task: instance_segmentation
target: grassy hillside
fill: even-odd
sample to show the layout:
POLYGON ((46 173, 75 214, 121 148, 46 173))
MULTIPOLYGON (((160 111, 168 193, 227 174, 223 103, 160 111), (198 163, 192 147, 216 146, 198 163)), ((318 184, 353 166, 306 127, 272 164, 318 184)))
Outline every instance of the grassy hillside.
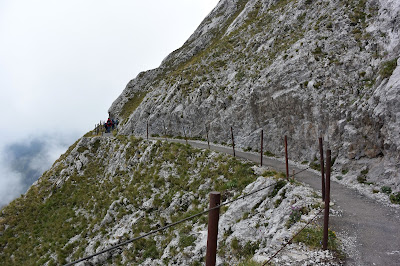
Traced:
MULTIPOLYGON (((24 196, 15 200, 1 211, 0 222, 0 261, 2 265, 59 265, 82 257, 202 211, 208 207, 208 193, 215 190, 222 192, 222 201, 237 197, 242 194, 245 187, 255 181, 274 182, 284 175, 271 171, 265 173, 265 178, 255 174, 253 164, 240 161, 230 156, 204 150, 198 150, 186 145, 143 140, 132 137, 119 136, 115 138, 83 138, 72 146, 40 179, 24 196)), ((266 228, 275 228, 286 224, 289 228, 300 220, 301 214, 306 214, 318 205, 314 196, 304 202, 299 199, 303 197, 299 191, 289 196, 295 190, 306 191, 297 184, 291 184, 281 180, 266 194, 260 196, 246 208, 242 207, 238 210, 232 210, 239 218, 229 219, 231 226, 221 233, 219 256, 228 261, 238 261, 247 259, 259 248, 267 246, 269 239, 247 240, 235 234, 234 225, 254 218, 257 213, 268 213, 272 220, 274 209, 288 214, 280 221, 282 225, 259 221, 258 227, 266 228), (295 220, 289 215, 291 206, 296 201, 300 202, 307 212, 298 213, 295 220), (237 246, 235 250, 229 249, 231 245, 237 246)), ((196 265, 204 260, 204 251, 197 248, 205 245, 201 232, 206 230, 207 216, 205 215, 153 236, 133 243, 123 249, 95 258, 92 262, 111 264, 141 263, 155 261, 163 264, 179 263, 196 265)), ((225 207, 220 211, 228 215, 232 207, 225 207)))
MULTIPOLYGON (((211 155, 209 151, 197 151, 185 145, 153 143, 132 138, 119 137, 114 146, 107 154, 124 150, 126 164, 140 158, 140 154, 147 149, 150 160, 125 169, 117 169, 114 175, 106 172, 107 157, 103 158, 98 154, 104 151, 95 147, 102 141, 97 139, 91 147, 80 146, 77 151, 92 159, 84 168, 83 173, 79 174, 75 167, 71 176, 65 176, 65 183, 59 188, 51 181, 63 176, 59 171, 66 166, 63 159, 53 169, 44 174, 39 183, 31 188, 26 195, 14 201, 2 210, 0 227, 2 234, 0 240, 1 253, 0 261, 7 265, 13 264, 26 265, 41 265, 48 261, 53 265, 66 262, 66 258, 72 254, 71 258, 76 259, 82 256, 88 243, 87 238, 98 238, 98 247, 103 238, 110 237, 108 229, 117 225, 128 215, 134 215, 136 222, 129 230, 126 235, 118 236, 118 239, 126 239, 164 224, 168 221, 175 221, 205 208, 207 204, 207 194, 212 190, 238 192, 256 178, 249 164, 244 164, 232 158, 219 155, 212 162, 208 160, 211 155), (176 194, 193 193, 193 208, 189 210, 190 205, 180 206, 169 216, 161 217, 161 212, 168 208, 176 194), (114 212, 106 227, 100 227, 112 203, 114 212), (213 185, 201 190, 197 188, 207 180, 212 181, 213 185), (143 203, 151 198, 154 204, 148 208, 143 208, 143 203), (222 175, 229 181, 215 180, 222 175), (195 170, 199 171, 196 178, 192 177, 195 170), (160 171, 164 171, 166 166, 168 174, 164 172, 160 177, 160 171), (202 164, 201 171, 197 166, 202 164)), ((158 249, 151 250, 155 244, 154 240, 145 240, 140 244, 146 246, 151 245, 148 249, 133 251, 130 257, 139 261, 148 257, 157 257, 159 253, 158 249)))

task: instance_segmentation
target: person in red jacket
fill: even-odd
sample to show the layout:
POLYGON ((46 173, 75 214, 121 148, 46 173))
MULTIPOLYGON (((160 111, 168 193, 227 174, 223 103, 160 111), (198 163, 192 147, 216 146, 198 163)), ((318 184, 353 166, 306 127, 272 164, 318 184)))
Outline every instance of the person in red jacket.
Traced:
POLYGON ((106 125, 107 123, 107 133, 110 133, 110 129, 112 128, 113 124, 112 120, 109 118, 108 119, 106 125))

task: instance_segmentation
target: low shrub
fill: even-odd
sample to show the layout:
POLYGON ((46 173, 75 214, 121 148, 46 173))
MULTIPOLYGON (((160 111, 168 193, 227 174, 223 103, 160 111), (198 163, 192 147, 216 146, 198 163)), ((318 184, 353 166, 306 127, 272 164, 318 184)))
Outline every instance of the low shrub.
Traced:
POLYGON ((301 217, 303 214, 307 214, 309 212, 308 208, 304 207, 294 207, 292 206, 291 208, 292 210, 290 214, 289 219, 286 224, 286 227, 289 228, 293 225, 299 221, 300 221, 301 217))
POLYGON ((395 193, 391 195, 390 196, 390 201, 395 204, 400 204, 400 192, 396 192, 398 193, 395 193))
POLYGON ((361 173, 363 175, 367 175, 369 171, 369 169, 364 169, 366 170, 362 170, 361 173))
POLYGON ((387 194, 391 194, 392 192, 392 191, 391 187, 386 186, 382 186, 381 188, 381 192, 387 194))
POLYGON ((311 168, 315 170, 320 171, 321 169, 321 165, 317 162, 311 162, 310 165, 311 168))
POLYGON ((274 207, 277 208, 282 202, 282 198, 280 198, 276 200, 274 204, 274 207))
POLYGON ((231 248, 234 250, 238 250, 240 247, 240 245, 238 240, 236 237, 232 239, 231 244, 231 248))
POLYGON ((196 237, 192 235, 191 235, 184 234, 180 236, 179 243, 179 247, 182 248, 189 246, 192 246, 194 243, 196 239, 196 237))
POLYGON ((363 184, 366 183, 367 180, 365 175, 359 175, 357 178, 357 180, 358 182, 363 184))
POLYGON ((264 154, 265 155, 269 157, 274 157, 277 156, 273 153, 269 151, 265 151, 264 154))
MULTIPOLYGON (((312 227, 306 228, 297 235, 293 240, 293 242, 298 243, 300 242, 305 244, 310 247, 319 249, 322 248, 323 232, 323 228, 319 226, 315 227, 312 227)), ((338 251, 339 244, 335 233, 331 230, 329 230, 328 233, 328 249, 334 251, 338 251)))
POLYGON ((274 176, 278 173, 275 171, 266 171, 261 175, 265 177, 272 176, 274 176))
POLYGON ((284 187, 287 183, 285 180, 278 180, 278 181, 274 186, 273 190, 270 192, 269 197, 272 198, 276 196, 280 190, 280 189, 284 187))
POLYGON ((242 257, 249 257, 254 255, 257 249, 259 249, 260 242, 259 241, 253 242, 249 241, 241 248, 241 252, 242 257))
POLYGON ((394 70, 397 66, 397 58, 392 60, 384 62, 381 67, 380 74, 383 78, 387 78, 391 76, 394 70))

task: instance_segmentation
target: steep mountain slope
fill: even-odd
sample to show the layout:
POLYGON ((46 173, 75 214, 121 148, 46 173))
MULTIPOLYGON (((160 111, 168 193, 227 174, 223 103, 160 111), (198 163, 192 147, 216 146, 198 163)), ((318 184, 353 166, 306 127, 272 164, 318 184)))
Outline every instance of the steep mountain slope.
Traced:
POLYGON ((153 134, 184 135, 184 130, 195 136, 204 136, 208 126, 211 140, 219 142, 229 142, 231 125, 235 130, 237 144, 242 147, 258 148, 261 128, 266 132, 266 149, 276 154, 282 152, 281 137, 286 134, 291 137, 290 152, 292 159, 312 161, 316 154, 316 140, 321 134, 336 158, 334 169, 347 173, 346 178, 350 181, 366 172, 366 181, 389 186, 395 191, 400 189, 399 160, 400 108, 399 104, 400 82, 399 54, 400 2, 393 0, 348 0, 344 1, 284 0, 261 0, 233 1, 221 0, 186 43, 167 57, 159 68, 141 73, 129 83, 121 95, 109 109, 110 114, 124 122, 122 134, 145 135, 147 121, 153 134))
MULTIPOLYGON (((252 257, 255 253, 264 261, 306 221, 316 214, 320 204, 319 196, 309 188, 295 182, 286 183, 281 174, 241 162, 232 157, 205 150, 198 150, 186 145, 157 142, 119 136, 117 138, 85 137, 75 143, 29 190, 26 194, 3 209, 0 218, 0 264, 5 265, 58 265, 75 260, 200 212, 207 208, 209 191, 222 191, 222 201, 230 200, 243 194, 268 186, 266 190, 222 208, 221 215, 218 261, 226 263, 235 263, 252 257)), ((114 265, 140 264, 147 265, 200 265, 205 256, 207 229, 207 216, 203 215, 157 234, 134 242, 123 248, 106 253, 91 259, 89 264, 114 265)), ((323 260, 335 264, 336 259, 329 252, 325 253, 295 243, 288 250, 289 254, 303 253, 297 260, 304 263, 311 259, 323 260)), ((320 228, 311 227, 308 233, 314 235, 307 241, 319 244, 320 228)), ((332 233, 332 249, 337 245, 332 233)))
MULTIPOLYGON (((194 149, 188 146, 141 139, 136 136, 145 135, 148 121, 150 134, 203 137, 207 126, 212 141, 229 143, 232 125, 237 144, 244 148, 258 149, 261 128, 265 131, 265 148, 269 153, 280 154, 282 150, 281 135, 289 135, 291 159, 315 163, 317 137, 323 135, 335 158, 335 169, 344 175, 343 182, 355 179, 365 183, 372 182, 395 191, 400 190, 399 159, 400 108, 398 98, 400 92, 399 37, 400 2, 393 0, 352 0, 338 1, 294 0, 258 0, 236 1, 222 0, 183 46, 169 55, 158 68, 141 73, 131 81, 109 110, 111 116, 120 118, 121 124, 117 136, 94 136, 91 132, 76 142, 25 194, 0 211, 0 265, 56 265, 77 259, 206 209, 210 190, 222 191, 223 200, 229 200, 262 187, 271 185, 266 190, 222 209, 218 259, 219 263, 234 264, 255 258, 263 262, 318 212, 320 205, 319 195, 300 183, 283 181, 280 173, 213 152, 194 149)), ((93 258, 88 264, 199 265, 204 259, 206 240, 206 215, 157 235, 133 243, 128 246, 93 258)), ((293 244, 276 263, 301 264, 324 263, 335 266, 337 259, 329 252, 320 252, 302 244, 293 244)), ((301 240, 311 246, 319 248, 320 230, 316 224, 301 240)), ((331 248, 338 248, 334 240, 331 248)))

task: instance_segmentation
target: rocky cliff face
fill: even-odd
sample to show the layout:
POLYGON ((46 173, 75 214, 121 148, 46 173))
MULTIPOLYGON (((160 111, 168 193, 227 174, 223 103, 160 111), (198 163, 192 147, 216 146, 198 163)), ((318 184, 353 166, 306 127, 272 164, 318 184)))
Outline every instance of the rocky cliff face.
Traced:
POLYGON ((317 137, 324 136, 325 145, 330 147, 336 160, 335 169, 346 174, 348 179, 354 179, 363 169, 368 181, 391 186, 395 189, 400 189, 399 161, 400 113, 398 100, 400 95, 399 53, 400 3, 394 0, 348 0, 344 1, 284 0, 279 1, 269 0, 221 1, 182 47, 169 55, 157 69, 144 72, 128 83, 126 88, 109 110, 112 116, 119 117, 124 123, 121 134, 144 135, 149 121, 150 134, 182 136, 184 131, 193 136, 205 136, 207 126, 212 141, 230 142, 230 127, 233 126, 237 144, 244 148, 258 148, 260 130, 265 129, 265 149, 276 154, 282 154, 282 135, 289 135, 289 152, 293 160, 312 161, 317 153, 317 137))
MULTIPOLYGON (((142 73, 132 80, 110 109, 110 115, 121 120, 119 133, 114 136, 96 136, 91 132, 79 140, 23 195, 0 211, 0 265, 58 265, 75 260, 207 209, 209 192, 216 190, 222 192, 222 201, 230 200, 268 185, 262 192, 221 208, 217 263, 234 264, 264 262, 310 219, 314 217, 320 206, 320 196, 301 183, 284 181, 280 173, 210 151, 194 149, 188 146, 141 139, 136 136, 145 134, 148 121, 150 134, 203 137, 207 127, 212 141, 229 143, 232 125, 238 146, 254 150, 258 148, 260 131, 264 128, 266 153, 282 154, 282 135, 288 134, 291 159, 315 164, 317 137, 322 136, 336 158, 334 167, 349 181, 353 179, 389 186, 393 190, 399 190, 400 117, 399 19, 400 2, 387 0, 350 0, 342 1, 290 0, 271 1, 267 0, 221 1, 182 47, 167 57, 159 68, 142 73)), ((204 261, 206 243, 207 217, 203 216, 116 250, 95 257, 84 265, 94 264, 199 265, 204 261)), ((321 233, 319 226, 315 225, 296 240, 273 263, 293 265, 336 264, 336 260, 331 252, 318 252, 321 233)))

